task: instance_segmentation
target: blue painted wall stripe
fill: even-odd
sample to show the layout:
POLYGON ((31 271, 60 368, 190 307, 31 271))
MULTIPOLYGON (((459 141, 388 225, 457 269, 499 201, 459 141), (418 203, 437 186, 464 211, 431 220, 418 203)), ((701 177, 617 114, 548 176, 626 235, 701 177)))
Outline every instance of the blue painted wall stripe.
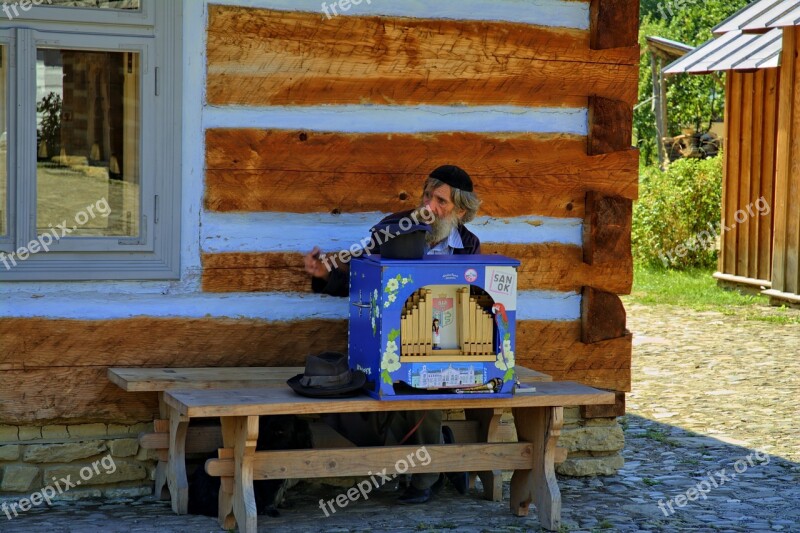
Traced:
MULTIPOLYGON (((59 293, 33 298, 29 295, 18 294, 8 300, 11 305, 0 307, 0 317, 93 320, 105 320, 141 317, 168 318, 223 318, 254 319, 275 322, 315 319, 347 319, 348 299, 314 295, 297 294, 253 293, 174 295, 84 293, 79 298, 73 293, 59 293)), ((518 296, 518 320, 577 320, 580 316, 580 295, 576 293, 564 293, 545 291, 521 291, 518 296)))
MULTIPOLYGON (((368 235, 369 228, 378 222, 386 214, 378 213, 362 213, 334 215, 323 213, 301 214, 262 212, 242 214, 236 213, 214 213, 204 212, 203 216, 201 246, 203 251, 209 253, 240 252, 277 252, 294 251, 307 252, 317 245, 326 250, 349 249, 352 244, 358 243, 368 235)), ((582 246, 582 220, 528 216, 509 218, 479 217, 466 226, 484 242, 525 244, 554 243, 582 246)))
POLYGON ((205 129, 216 128, 302 129, 313 131, 359 133, 423 133, 452 131, 482 133, 565 133, 579 135, 588 135, 588 110, 584 108, 532 108, 512 106, 424 106, 345 105, 339 106, 322 105, 305 107, 287 107, 281 106, 257 108, 239 107, 207 107, 204 111, 204 125, 205 129))
MULTIPOLYGON (((379 15, 418 18, 501 21, 533 24, 542 26, 563 27, 586 30, 590 28, 589 2, 554 0, 426 0, 351 0, 351 6, 346 12, 337 7, 336 12, 344 16, 356 16, 379 15)), ((292 11, 303 11, 319 13, 321 18, 326 16, 322 8, 323 3, 327 6, 339 3, 333 0, 214 0, 208 3, 292 11)), ((328 13, 333 17, 333 11, 329 8, 328 13)))

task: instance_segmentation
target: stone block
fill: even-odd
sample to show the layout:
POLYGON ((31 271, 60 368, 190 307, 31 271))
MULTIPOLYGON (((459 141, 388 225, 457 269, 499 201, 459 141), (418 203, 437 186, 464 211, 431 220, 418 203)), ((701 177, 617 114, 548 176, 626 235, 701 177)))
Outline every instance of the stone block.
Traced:
POLYGON ((0 490, 11 492, 29 492, 39 473, 39 468, 28 465, 6 465, 3 470, 3 474, 2 483, 0 483, 0 490))
POLYGON ((572 422, 577 422, 582 420, 580 413, 580 407, 565 407, 563 411, 564 415, 564 419, 565 423, 572 422))
POLYGON ((96 423, 94 424, 89 424, 69 425, 68 430, 70 437, 74 438, 93 437, 103 437, 107 436, 107 425, 100 423, 96 423))
POLYGON ((25 461, 31 463, 67 463, 94 456, 103 453, 108 449, 103 441, 89 441, 85 442, 55 444, 33 445, 27 447, 24 456, 25 461))
POLYGON ((602 427, 617 426, 617 418, 594 418, 592 419, 586 419, 583 424, 587 427, 602 427))
POLYGON ((139 448, 138 439, 132 438, 126 439, 116 439, 108 441, 108 446, 111 452, 114 457, 128 457, 136 455, 139 448))
POLYGON ((17 442, 18 440, 19 431, 17 426, 7 425, 0 425, 0 442, 17 442))
POLYGON ((0 446, 0 461, 15 461, 19 459, 20 455, 20 445, 7 445, 5 446, 0 446))
POLYGON ((66 425, 47 425, 42 428, 42 439, 66 439, 70 437, 68 430, 66 425))
POLYGON ((71 481, 83 485, 100 485, 116 483, 126 481, 138 481, 146 478, 147 472, 144 466, 140 463, 129 461, 114 460, 115 468, 106 470, 103 465, 97 464, 99 473, 96 473, 91 463, 73 464, 62 466, 50 467, 45 469, 45 479, 60 478, 71 476, 71 481), (86 479, 81 477, 82 470, 86 479))
POLYGON ((116 487, 105 489, 103 492, 104 497, 108 499, 135 498, 151 495, 153 492, 152 486, 127 487, 116 487))
POLYGON ((41 427, 35 426, 19 426, 19 441, 31 441, 38 440, 42 439, 42 434, 41 427))
POLYGON ((578 477, 601 475, 613 475, 624 466, 624 459, 619 455, 610 455, 601 457, 568 457, 566 461, 560 465, 556 465, 556 472, 562 475, 578 477))
POLYGON ((567 448, 570 452, 579 451, 599 451, 603 452, 618 451, 624 448, 624 434, 619 424, 611 427, 588 427, 568 428, 562 429, 561 435, 558 442, 559 447, 567 448))
POLYGON ((107 434, 110 436, 120 436, 125 435, 129 433, 129 426, 120 424, 107 424, 107 434))
POLYGON ((152 422, 146 423, 148 422, 142 422, 129 426, 127 429, 128 434, 138 435, 138 434, 143 432, 150 433, 154 432, 153 424, 152 422))

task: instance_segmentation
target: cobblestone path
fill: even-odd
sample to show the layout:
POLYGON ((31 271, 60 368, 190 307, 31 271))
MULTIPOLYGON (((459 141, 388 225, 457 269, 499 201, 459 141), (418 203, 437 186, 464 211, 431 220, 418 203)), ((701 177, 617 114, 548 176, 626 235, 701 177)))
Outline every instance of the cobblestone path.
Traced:
MULTIPOLYGON (((624 469, 617 476, 559 479, 563 500, 563 531, 581 532, 712 531, 725 532, 800 531, 800 455, 798 401, 800 394, 800 324, 783 325, 715 312, 699 312, 665 306, 628 305, 629 328, 635 333, 633 391, 628 397, 628 413, 624 420, 626 440, 624 469)), ((367 501, 358 501, 326 518, 318 506, 320 498, 333 499, 342 489, 302 485, 292 491, 280 518, 259 517, 259 530, 296 532, 425 531, 540 531, 536 517, 511 517, 506 503, 479 501, 476 491, 465 498, 447 490, 425 506, 399 508, 393 504, 395 494, 376 494, 367 501)), ((61 502, 52 508, 35 510, 8 522, 0 513, 0 531, 33 533, 86 532, 218 532, 215 519, 173 515, 168 505, 145 498, 112 502, 61 502)), ((778 314, 779 310, 760 307, 759 314, 778 314)))

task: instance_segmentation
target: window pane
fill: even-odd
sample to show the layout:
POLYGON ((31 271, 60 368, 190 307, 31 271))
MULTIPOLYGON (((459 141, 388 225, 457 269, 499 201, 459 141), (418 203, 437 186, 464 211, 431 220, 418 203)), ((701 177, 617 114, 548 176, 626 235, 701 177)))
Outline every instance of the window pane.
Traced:
POLYGON ((40 234, 66 221, 69 228, 75 227, 69 236, 135 236, 139 235, 140 203, 140 133, 139 54, 127 52, 84 51, 48 49, 37 49, 37 227, 40 234))
POLYGON ((8 107, 7 94, 7 67, 8 63, 7 50, 7 46, 0 46, 0 236, 7 236, 8 202, 7 156, 8 150, 7 111, 8 107))
POLYGON ((46 5, 65 7, 92 8, 127 10, 138 10, 140 7, 140 0, 49 0, 46 5))

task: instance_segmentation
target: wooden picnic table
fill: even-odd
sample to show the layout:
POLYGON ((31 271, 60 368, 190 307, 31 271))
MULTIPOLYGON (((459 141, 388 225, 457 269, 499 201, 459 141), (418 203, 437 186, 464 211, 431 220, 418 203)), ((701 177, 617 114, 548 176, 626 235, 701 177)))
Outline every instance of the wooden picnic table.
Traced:
POLYGON ((408 453, 408 446, 278 451, 255 451, 258 434, 258 417, 265 415, 314 414, 460 408, 481 411, 491 416, 507 408, 512 408, 519 442, 434 445, 425 445, 431 460, 427 465, 416 465, 414 473, 457 471, 479 471, 499 474, 502 469, 515 470, 511 482, 510 509, 517 516, 527 515, 531 503, 535 503, 542 526, 553 531, 560 526, 561 502, 554 467, 556 446, 563 422, 563 405, 614 404, 614 394, 571 382, 545 382, 537 384, 537 392, 506 398, 476 398, 472 395, 459 395, 452 399, 380 401, 366 397, 323 399, 300 397, 288 388, 271 388, 227 390, 174 390, 165 392, 165 400, 170 410, 170 443, 168 476, 171 491, 175 488, 181 501, 188 501, 188 487, 185 483, 185 462, 182 442, 190 419, 196 417, 220 417, 222 424, 223 448, 218 459, 209 460, 206 465, 207 473, 222 476, 219 515, 220 526, 227 529, 237 525, 242 532, 256 532, 257 514, 252 480, 268 479, 364 476, 386 469, 391 472, 408 453))

